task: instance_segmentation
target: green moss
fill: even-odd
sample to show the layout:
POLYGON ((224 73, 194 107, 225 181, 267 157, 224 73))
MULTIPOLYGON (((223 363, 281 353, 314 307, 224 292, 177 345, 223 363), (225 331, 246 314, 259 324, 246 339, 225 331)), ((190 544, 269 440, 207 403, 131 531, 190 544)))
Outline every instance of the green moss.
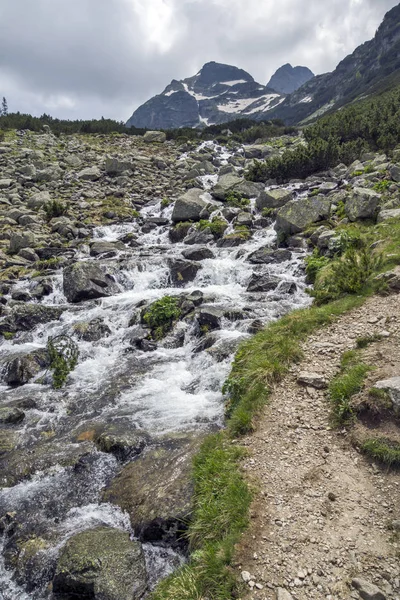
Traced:
POLYGON ((143 315, 143 321, 151 328, 153 339, 161 339, 172 327, 175 321, 180 317, 181 311, 178 299, 170 296, 165 296, 150 305, 143 315))
POLYGON ((10 340, 14 338, 16 334, 13 332, 2 332, 3 338, 6 340, 10 340))
POLYGON ((228 226, 228 224, 225 220, 220 217, 215 216, 217 217, 213 217, 211 221, 205 220, 201 220, 197 223, 196 228, 202 230, 209 228, 214 237, 221 237, 228 226))
POLYGON ((374 184, 373 189, 374 190, 379 193, 383 193, 382 194, 386 192, 392 183, 391 181, 385 179, 374 184))
POLYGON ((225 203, 229 206, 239 208, 243 208, 249 206, 250 202, 249 198, 244 198, 240 192, 233 190, 229 190, 225 197, 225 203))

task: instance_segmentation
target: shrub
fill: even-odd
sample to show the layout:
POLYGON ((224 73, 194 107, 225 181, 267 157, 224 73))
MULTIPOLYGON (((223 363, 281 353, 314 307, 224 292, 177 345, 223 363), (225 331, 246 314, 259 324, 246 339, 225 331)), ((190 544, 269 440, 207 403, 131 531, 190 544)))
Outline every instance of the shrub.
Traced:
POLYGON ((318 249, 314 249, 312 255, 305 258, 306 270, 307 279, 309 283, 314 283, 316 279, 318 272, 330 262, 329 258, 324 256, 320 256, 318 249))
POLYGON ((250 204, 250 200, 248 198, 244 198, 240 193, 240 192, 234 190, 230 190, 226 195, 225 199, 225 203, 229 206, 239 208, 243 208, 249 205, 250 204))
POLYGON ((67 206, 61 202, 57 200, 52 200, 52 201, 45 203, 43 207, 44 211, 45 211, 47 220, 50 221, 51 219, 63 216, 67 214, 67 206))
POLYGON ((181 313, 178 299, 170 296, 166 296, 156 301, 150 305, 143 315, 143 321, 151 328, 153 339, 160 339, 170 330, 174 323, 179 317, 181 313))
POLYGON ((77 363, 79 355, 79 350, 77 344, 69 336, 63 335, 50 338, 47 343, 47 350, 50 360, 50 368, 53 372, 53 385, 54 389, 61 388, 65 383, 68 375, 75 367, 77 363))

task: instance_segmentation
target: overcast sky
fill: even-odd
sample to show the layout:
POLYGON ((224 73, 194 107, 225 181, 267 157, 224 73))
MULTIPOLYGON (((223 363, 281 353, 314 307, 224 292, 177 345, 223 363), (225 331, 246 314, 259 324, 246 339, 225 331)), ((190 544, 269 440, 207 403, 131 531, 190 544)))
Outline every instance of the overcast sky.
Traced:
POLYGON ((10 111, 28 112, 39 116, 45 112, 61 118, 98 118, 102 116, 123 120, 128 119, 136 107, 155 94, 160 93, 171 80, 188 77, 196 73, 204 63, 213 60, 244 68, 259 82, 265 84, 276 69, 284 63, 308 66, 316 74, 333 70, 337 63, 364 41, 371 40, 386 11, 398 4, 396 0, 0 0, 0 97, 6 96, 10 111))

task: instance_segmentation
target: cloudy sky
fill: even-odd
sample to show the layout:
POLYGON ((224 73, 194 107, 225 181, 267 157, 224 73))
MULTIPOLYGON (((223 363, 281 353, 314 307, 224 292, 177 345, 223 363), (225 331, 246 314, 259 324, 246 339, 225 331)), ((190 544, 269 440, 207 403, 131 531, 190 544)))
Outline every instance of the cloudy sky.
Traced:
POLYGON ((193 75, 206 62, 213 60, 235 65, 249 71, 258 82, 265 84, 276 69, 284 63, 307 66, 317 74, 330 70, 359 44, 372 38, 386 11, 398 4, 397 0, 0 0, 0 97, 6 96, 10 111, 28 112, 39 116, 45 112, 61 118, 98 118, 102 116, 126 121, 136 107, 153 95, 162 91, 172 78, 179 79, 193 75))

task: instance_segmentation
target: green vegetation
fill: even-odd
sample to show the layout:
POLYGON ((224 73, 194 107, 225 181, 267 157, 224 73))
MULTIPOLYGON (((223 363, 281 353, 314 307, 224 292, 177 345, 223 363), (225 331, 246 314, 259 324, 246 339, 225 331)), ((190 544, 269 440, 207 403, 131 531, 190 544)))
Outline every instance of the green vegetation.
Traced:
POLYGON ((150 305, 143 315, 143 321, 151 328, 153 339, 161 339, 172 327, 174 323, 179 317, 181 313, 178 299, 170 296, 166 296, 156 301, 150 305))
POLYGON ((77 364, 79 355, 79 350, 77 344, 69 336, 61 335, 49 339, 47 343, 47 350, 50 361, 50 368, 53 373, 53 388, 57 389, 62 387, 65 383, 69 373, 74 369, 77 364))
POLYGON ((400 467, 400 444, 386 438, 382 437, 376 438, 368 439, 361 444, 361 450, 368 456, 388 466, 393 466, 400 467))
POLYGON ((225 203, 229 206, 237 208, 243 208, 249 206, 250 202, 249 198, 244 198, 240 193, 240 192, 234 190, 230 190, 226 195, 225 199, 225 203))
POLYGON ((15 336, 16 334, 13 332, 2 332, 3 338, 6 340, 12 340, 15 336))
POLYGON ((40 260, 35 263, 35 266, 38 273, 39 274, 49 270, 53 270, 58 268, 62 262, 62 259, 59 257, 51 257, 53 258, 40 260))
POLYGON ((165 197, 161 200, 161 207, 164 208, 168 207, 173 201, 172 199, 165 197))
MULTIPOLYGON (((316 172, 326 170, 342 162, 348 165, 360 157, 363 152, 370 149, 388 152, 400 143, 400 86, 392 91, 383 94, 346 107, 341 110, 323 117, 314 124, 304 129, 305 145, 298 146, 293 150, 286 149, 282 156, 271 158, 264 162, 256 162, 248 171, 247 178, 252 181, 265 181, 272 178, 282 182, 292 178, 304 178, 316 172)), ((366 169, 353 175, 367 173, 366 169)))
POLYGON ((263 217, 270 218, 276 215, 276 209, 272 208, 263 208, 261 213, 263 217))
POLYGON ((383 180, 378 182, 374 184, 373 189, 375 191, 382 194, 386 192, 392 183, 392 182, 386 179, 383 180))
POLYGON ((49 221, 54 218, 60 217, 66 215, 68 210, 66 205, 61 202, 57 200, 53 200, 44 204, 43 208, 46 214, 46 219, 49 221))
POLYGON ((368 335, 357 338, 356 343, 356 345, 358 349, 362 349, 373 343, 382 339, 382 336, 379 334, 370 334, 372 335, 368 335))
POLYGON ((328 265, 330 261, 328 257, 320 255, 319 251, 316 247, 312 254, 305 258, 306 270, 307 279, 309 283, 314 283, 319 272, 323 268, 328 265))
POLYGON ((228 224, 222 217, 214 216, 211 221, 205 220, 200 220, 196 225, 196 229, 203 230, 209 228, 214 237, 217 238, 221 237, 228 226, 228 224))
POLYGON ((329 396, 331 401, 333 421, 336 426, 342 425, 348 423, 351 419, 353 415, 353 410, 351 404, 351 398, 356 394, 361 391, 364 380, 371 367, 361 362, 358 352, 353 350, 344 353, 341 360, 341 368, 339 374, 333 378, 329 385, 329 396))

